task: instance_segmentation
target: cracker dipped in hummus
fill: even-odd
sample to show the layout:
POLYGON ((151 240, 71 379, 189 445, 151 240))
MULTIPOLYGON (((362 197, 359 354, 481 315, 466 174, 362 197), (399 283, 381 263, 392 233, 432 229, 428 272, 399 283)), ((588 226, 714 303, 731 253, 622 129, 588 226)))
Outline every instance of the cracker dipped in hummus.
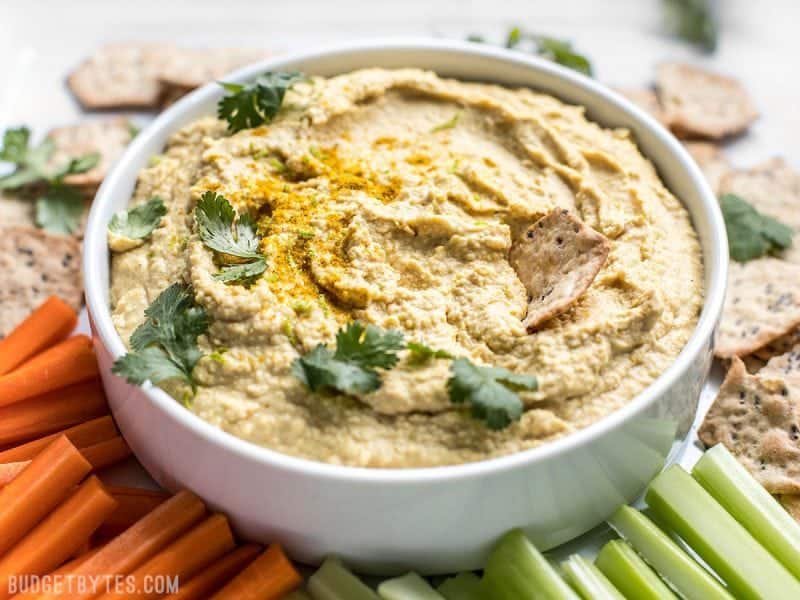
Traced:
POLYGON ((144 312, 176 282, 192 292, 195 309, 207 316, 207 327, 196 329, 199 352, 190 384, 167 377, 160 385, 205 420, 240 438, 290 455, 337 464, 370 467, 417 467, 464 463, 526 450, 585 427, 629 402, 670 365, 692 333, 703 301, 701 251, 686 209, 664 186, 628 131, 605 129, 585 118, 583 109, 533 91, 443 79, 425 71, 368 69, 335 77, 298 80, 290 86, 275 117, 266 124, 244 129, 209 116, 174 133, 163 153, 141 172, 131 205, 140 208, 159 198, 167 213, 147 237, 137 241, 112 233, 111 300, 115 325, 126 343, 148 318, 144 312), (321 361, 343 360, 335 374, 350 376, 343 346, 351 333, 351 346, 371 341, 395 352, 351 387, 313 378, 321 361), (520 409, 501 427, 489 426, 458 398, 486 399, 502 388, 518 400, 520 409), (240 249, 230 254, 212 239, 214 218, 222 219, 240 249))

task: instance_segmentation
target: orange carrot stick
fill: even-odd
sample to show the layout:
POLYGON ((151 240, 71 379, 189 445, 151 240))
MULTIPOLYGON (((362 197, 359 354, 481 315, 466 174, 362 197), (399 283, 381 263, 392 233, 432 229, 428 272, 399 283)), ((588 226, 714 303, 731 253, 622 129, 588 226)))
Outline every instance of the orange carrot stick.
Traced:
POLYGON ((192 578, 185 584, 181 583, 179 592, 167 596, 167 600, 204 600, 220 589, 254 560, 261 550, 260 546, 250 544, 238 548, 192 578))
POLYGON ((48 593, 35 596, 40 600, 88 600, 104 592, 108 582, 118 575, 127 575, 152 557, 202 519, 205 513, 205 506, 197 496, 187 491, 183 491, 169 499, 118 537, 106 544, 100 552, 70 572, 72 576, 98 582, 97 592, 76 590, 63 594, 48 593))
POLYGON ((4 375, 0 375, 0 406, 8 405, 97 377, 99 373, 98 367, 91 340, 86 335, 76 335, 37 355, 13 371, 4 375))
POLYGON ((107 486, 107 489, 117 502, 117 507, 96 532, 93 537, 93 541, 106 541, 120 534, 152 511, 166 500, 170 496, 163 492, 142 489, 107 486))
POLYGON ((108 406, 99 381, 89 381, 58 390, 8 406, 0 407, 0 447, 37 438, 109 413, 108 406))
POLYGON ((92 466, 93 470, 99 470, 121 461, 131 455, 131 449, 120 435, 109 440, 81 449, 81 453, 89 462, 92 466))
POLYGON ((79 450, 119 436, 119 432, 110 416, 104 416, 85 422, 46 436, 0 452, 0 464, 31 460, 45 447, 61 435, 66 436, 79 450))
POLYGON ((164 596, 166 592, 146 591, 146 581, 155 582, 162 579, 166 587, 168 577, 177 578, 177 585, 184 579, 188 579, 205 567, 234 548, 235 544, 227 518, 220 514, 215 514, 177 540, 137 569, 126 580, 126 594, 113 590, 102 596, 101 600, 117 598, 153 600, 164 596), (134 591, 127 592, 128 586, 134 591))
POLYGON ((58 507, 0 559, 0 600, 5 600, 13 594, 9 589, 9 581, 12 577, 20 575, 43 575, 57 567, 75 553, 101 523, 113 510, 116 503, 96 477, 92 477, 82 484, 75 493, 58 507))
POLYGON ((279 544, 273 544, 221 590, 212 596, 212 600, 277 600, 298 587, 302 582, 302 578, 285 555, 279 544))
POLYGON ((70 493, 73 486, 81 480, 91 469, 90 465, 66 437, 62 436, 48 446, 12 481, 0 491, 0 556, 17 542, 70 493))
POLYGON ((0 487, 5 486, 18 476, 30 463, 30 460, 0 464, 0 487))
POLYGON ((76 326, 78 317, 74 309, 56 296, 52 296, 35 310, 4 339, 0 341, 0 375, 8 373, 30 358, 66 338, 76 326))

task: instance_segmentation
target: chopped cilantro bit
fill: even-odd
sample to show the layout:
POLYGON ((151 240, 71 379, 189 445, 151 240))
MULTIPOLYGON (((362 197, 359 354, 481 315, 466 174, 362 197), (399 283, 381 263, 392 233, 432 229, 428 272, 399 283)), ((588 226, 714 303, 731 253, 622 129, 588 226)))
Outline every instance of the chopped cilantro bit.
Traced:
POLYGON ((241 130, 256 127, 270 122, 279 111, 286 93, 295 82, 305 79, 303 75, 297 72, 267 72, 260 76, 254 81, 245 85, 220 82, 228 94, 218 102, 218 117, 228 122, 229 131, 235 133, 241 130))
POLYGON ((791 247, 794 232, 792 228, 767 215, 761 213, 743 199, 733 194, 725 194, 719 199, 725 223, 728 238, 730 257, 739 262, 744 262, 791 247))
POLYGON ((456 358, 451 365, 451 375, 447 383, 450 399, 453 403, 470 405, 472 416, 486 422, 487 427, 495 430, 507 427, 511 422, 520 419, 524 406, 515 391, 537 389, 537 379, 532 376, 515 374, 503 368, 479 366, 464 358, 456 358))
POLYGON ((280 173, 284 173, 288 172, 288 166, 283 162, 275 157, 273 157, 268 161, 270 165, 276 172, 280 173))
POLYGON ((294 312, 298 315, 304 315, 310 313, 312 309, 312 303, 305 301, 295 301, 291 306, 294 312))
POLYGON ((414 364, 422 364, 434 359, 454 359, 453 355, 446 351, 438 349, 434 349, 421 342, 408 342, 407 348, 410 352, 409 361, 414 364))
POLYGON ((163 216, 168 212, 162 198, 154 197, 148 201, 129 210, 116 213, 112 218, 107 229, 113 234, 131 239, 143 239, 148 237, 159 225, 163 216))
POLYGON ((450 119, 434 127, 430 131, 430 133, 434 133, 455 128, 461 116, 461 112, 456 112, 450 119))
POLYGON ((157 165, 161 162, 164 157, 160 154, 157 154, 150 156, 148 160, 148 165, 149 167, 153 167, 157 165))
POLYGON ((302 239, 307 240, 312 239, 315 237, 315 233, 313 231, 301 230, 296 230, 296 235, 302 239))

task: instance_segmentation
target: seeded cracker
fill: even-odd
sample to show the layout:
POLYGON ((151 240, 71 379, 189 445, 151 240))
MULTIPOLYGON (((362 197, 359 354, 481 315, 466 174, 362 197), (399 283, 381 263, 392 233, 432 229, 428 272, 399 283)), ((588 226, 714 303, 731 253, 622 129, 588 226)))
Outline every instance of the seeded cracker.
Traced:
POLYGON ((0 337, 4 337, 35 308, 51 295, 57 295, 78 311, 82 303, 82 291, 80 265, 80 244, 74 237, 53 235, 41 230, 30 227, 9 227, 0 229, 0 270, 3 274, 4 283, 0 288, 0 337))
POLYGON ((784 353, 770 358, 764 367, 758 374, 763 377, 776 377, 796 381, 800 385, 800 344, 784 353))
POLYGON ((800 399, 800 385, 784 378, 748 374, 742 361, 735 358, 716 399, 698 432, 699 439, 708 447, 722 442, 770 493, 783 494, 800 494, 800 415, 797 410, 800 399))
POLYGON ((689 141, 683 144, 697 163, 705 176, 712 190, 715 194, 719 195, 721 181, 731 170, 731 166, 718 145, 706 142, 689 141))
POLYGON ((526 289, 529 299, 528 311, 523 323, 529 332, 534 332, 541 323, 567 310, 581 294, 586 291, 605 262, 610 250, 610 244, 606 238, 592 229, 563 209, 556 209, 533 224, 512 247, 509 260, 526 289))
POLYGON ((659 66, 657 74, 658 96, 671 128, 675 134, 681 137, 719 139, 744 132, 758 115, 749 95, 737 80, 703 70, 687 64, 675 63, 666 63, 659 66))

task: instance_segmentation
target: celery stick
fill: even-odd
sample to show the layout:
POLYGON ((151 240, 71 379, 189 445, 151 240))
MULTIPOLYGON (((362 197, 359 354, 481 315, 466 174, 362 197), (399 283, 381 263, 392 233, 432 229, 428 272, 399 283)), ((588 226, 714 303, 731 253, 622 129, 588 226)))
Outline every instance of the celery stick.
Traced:
POLYGON ((314 600, 379 600, 377 594, 364 584, 354 575, 336 558, 328 557, 320 568, 309 578, 307 588, 314 600))
POLYGON ((712 497, 746 529, 749 533, 796 577, 800 579, 800 526, 788 513, 750 474, 722 444, 718 444, 706 452, 693 469, 692 475, 712 497))
POLYGON ((560 576, 543 555, 534 547, 521 530, 513 530, 502 537, 489 556, 481 586, 486 596, 495 600, 518 600, 532 598, 544 600, 581 600, 578 596, 560 576))
POLYGON ((444 598, 435 590, 421 577, 417 574, 412 572, 400 577, 385 581, 378 586, 378 595, 385 600, 444 600, 444 598))
POLYGON ((774 558, 713 498, 682 468, 676 465, 667 469, 652 481, 646 495, 647 503, 660 520, 682 537, 703 560, 725 581, 731 594, 738 598, 800 598, 800 583, 774 558))
POLYGON ((733 600, 732 596, 719 584, 717 580, 685 553, 674 541, 643 514, 628 506, 622 506, 607 522, 623 538, 630 543, 646 562, 654 568, 668 584, 687 600, 733 600))
POLYGON ((621 540, 612 540, 604 545, 596 559, 596 565, 599 569, 625 597, 646 600, 675 600, 677 597, 627 543, 621 540))
POLYGON ((282 600, 311 600, 311 596, 309 596, 307 592, 302 589, 298 589, 290 593, 282 598, 282 600))
POLYGON ((626 600, 623 596, 594 564, 580 555, 574 554, 561 564, 566 579, 584 600, 626 600))
POLYGON ((440 594, 447 600, 483 600, 484 596, 481 591, 480 586, 480 578, 472 572, 464 572, 448 579, 441 584, 437 589, 440 594))

